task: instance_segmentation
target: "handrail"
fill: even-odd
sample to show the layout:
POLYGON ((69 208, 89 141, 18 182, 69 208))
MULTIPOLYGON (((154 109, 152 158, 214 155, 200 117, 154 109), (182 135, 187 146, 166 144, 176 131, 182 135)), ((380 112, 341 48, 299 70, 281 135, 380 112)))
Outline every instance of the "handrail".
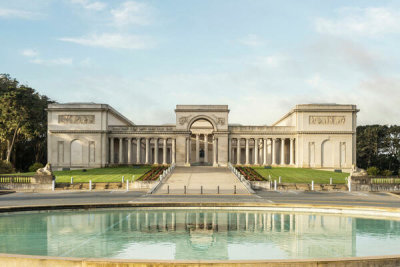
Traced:
POLYGON ((245 179, 243 175, 241 175, 239 171, 229 162, 228 163, 228 167, 239 181, 243 184, 248 191, 248 192, 253 194, 255 193, 251 186, 251 183, 247 180, 245 179))
POLYGON ((147 193, 147 194, 151 194, 155 192, 157 190, 164 180, 168 178, 172 173, 175 168, 175 163, 171 165, 170 166, 170 167, 163 171, 163 172, 159 177, 158 181, 155 184, 147 193))
POLYGON ((1 175, 0 178, 0 182, 1 184, 10 183, 14 184, 16 183, 20 184, 23 183, 27 184, 31 183, 32 176, 19 176, 5 175, 1 175))

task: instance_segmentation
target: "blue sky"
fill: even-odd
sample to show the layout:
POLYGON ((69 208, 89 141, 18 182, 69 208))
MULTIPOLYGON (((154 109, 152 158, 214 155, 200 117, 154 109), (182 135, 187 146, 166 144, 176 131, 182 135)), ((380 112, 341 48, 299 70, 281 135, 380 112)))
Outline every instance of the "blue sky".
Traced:
POLYGON ((383 123, 388 124, 400 124, 400 1, 332 1, 196 0, 107 1, 95 0, 0 0, 0 73, 7 73, 59 102, 95 102, 108 103, 136 123, 143 124, 174 123, 174 108, 176 104, 229 104, 231 123, 270 125, 299 103, 331 103, 356 104, 361 110, 358 116, 359 124, 383 123))

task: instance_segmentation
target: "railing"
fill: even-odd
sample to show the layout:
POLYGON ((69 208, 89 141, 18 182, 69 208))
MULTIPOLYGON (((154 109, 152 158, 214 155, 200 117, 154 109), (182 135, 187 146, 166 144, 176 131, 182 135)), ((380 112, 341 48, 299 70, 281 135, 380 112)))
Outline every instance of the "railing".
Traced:
POLYGON ((232 172, 246 188, 247 189, 249 193, 255 193, 251 186, 250 182, 246 179, 245 178, 229 161, 228 163, 228 167, 232 172))
POLYGON ((400 184, 400 178, 398 177, 389 177, 391 178, 385 177, 371 177, 371 184, 400 184))
POLYGON ((351 181, 352 187, 356 190, 367 191, 400 191, 400 177, 393 177, 395 176, 389 177, 381 177, 377 176, 373 177, 369 176, 364 176, 362 177, 351 177, 351 181))
POLYGON ((175 168, 176 165, 175 164, 171 164, 170 167, 163 171, 163 172, 159 177, 157 182, 148 192, 148 194, 152 194, 153 193, 157 190, 164 180, 168 178, 172 173, 175 168))
POLYGON ((0 183, 14 183, 23 184, 27 184, 31 183, 31 178, 33 177, 27 176, 11 176, 3 175, 1 176, 0 177, 0 183))

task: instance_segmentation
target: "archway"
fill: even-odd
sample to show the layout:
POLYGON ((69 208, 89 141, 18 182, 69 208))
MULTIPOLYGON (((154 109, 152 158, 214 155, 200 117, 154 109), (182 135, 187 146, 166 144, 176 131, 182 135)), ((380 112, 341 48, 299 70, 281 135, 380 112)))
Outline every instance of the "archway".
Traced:
POLYGON ((206 118, 198 118, 192 122, 189 127, 189 131, 191 132, 190 159, 190 165, 211 165, 213 161, 213 139, 214 125, 206 118))
POLYGON ((76 139, 71 142, 70 151, 71 161, 71 165, 81 165, 83 161, 83 152, 82 143, 80 140, 76 139))
POLYGON ((331 142, 328 138, 327 140, 324 140, 321 145, 321 167, 325 168, 329 167, 333 167, 333 155, 332 150, 333 152, 333 147, 332 140, 331 142))

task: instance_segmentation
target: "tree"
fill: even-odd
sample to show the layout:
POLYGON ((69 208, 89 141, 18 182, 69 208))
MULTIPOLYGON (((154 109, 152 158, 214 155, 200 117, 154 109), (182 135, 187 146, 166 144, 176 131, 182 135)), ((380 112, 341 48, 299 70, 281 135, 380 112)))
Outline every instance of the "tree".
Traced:
MULTIPOLYGON (((17 80, 10 77, 9 75, 4 74, 0 76, 0 142, 4 144, 0 148, 5 150, 5 160, 9 163, 17 143, 28 143, 34 147, 35 161, 39 161, 45 149, 47 128, 47 122, 46 107, 51 102, 48 97, 42 96, 33 89, 27 86, 19 84, 17 80)), ((3 156, 3 151, 0 155, 3 156)), ((13 160, 16 161, 16 156, 13 160)), ((32 161, 28 166, 33 163, 32 161)))
POLYGON ((392 125, 393 126, 381 125, 366 125, 366 126, 357 126, 357 166, 366 169, 370 167, 376 167, 379 171, 389 170, 396 174, 399 172, 400 164, 400 126, 392 125))

